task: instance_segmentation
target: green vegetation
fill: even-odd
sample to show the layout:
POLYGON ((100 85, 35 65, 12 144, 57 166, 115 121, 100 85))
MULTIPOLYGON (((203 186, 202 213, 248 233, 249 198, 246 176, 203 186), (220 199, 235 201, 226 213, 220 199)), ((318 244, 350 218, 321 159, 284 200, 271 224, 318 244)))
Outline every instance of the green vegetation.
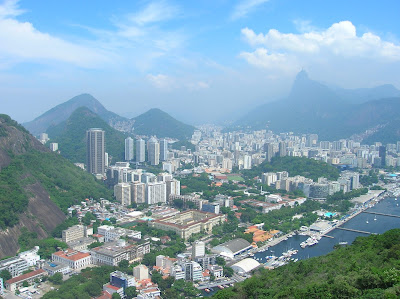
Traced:
POLYGON ((3 278, 4 283, 7 280, 11 279, 12 277, 11 273, 7 270, 2 270, 0 273, 0 277, 3 278))
POLYGON ((122 161, 124 158, 124 140, 127 136, 123 133, 114 129, 105 121, 92 111, 85 107, 80 107, 73 112, 68 120, 50 128, 47 131, 52 142, 57 142, 59 145, 59 149, 62 155, 73 162, 86 163, 86 131, 90 128, 102 128, 105 132, 105 146, 106 150, 113 159, 113 162, 118 161, 122 161))
POLYGON ((93 176, 80 169, 56 153, 45 153, 30 149, 27 153, 13 157, 11 164, 1 170, 0 175, 0 227, 3 229, 15 225, 19 220, 18 215, 26 210, 28 203, 28 195, 23 188, 37 182, 41 184, 50 195, 51 200, 59 206, 63 212, 67 213, 67 208, 74 204, 79 203, 82 199, 90 197, 97 198, 103 197, 112 199, 112 192, 99 182, 97 182, 93 176))
POLYGON ((369 185, 377 184, 379 180, 377 173, 375 170, 370 170, 368 174, 369 175, 364 175, 360 176, 359 180, 362 185, 365 186, 371 186, 369 185))
POLYGON ((230 196, 235 196, 242 195, 235 191, 245 188, 243 187, 239 187, 231 182, 227 184, 227 183, 222 184, 219 188, 212 184, 212 182, 209 178, 208 173, 203 173, 199 176, 189 176, 184 178, 180 178, 181 186, 185 186, 185 188, 182 188, 181 193, 183 195, 188 194, 194 192, 202 192, 203 194, 202 198, 213 201, 215 196, 219 194, 222 194, 230 196))
MULTIPOLYGON (((95 180, 93 176, 77 167, 56 153, 44 153, 33 151, 22 155, 15 157, 12 163, 0 173, 1 183, 5 181, 8 185, 12 184, 9 188, 22 189, 20 178, 29 174, 39 182, 49 193, 52 200, 66 213, 69 206, 79 203, 82 199, 91 197, 96 198, 106 197, 107 198, 112 198, 112 193, 103 185, 95 180), (11 174, 11 179, 3 179, 7 174, 11 174)), ((6 213, 1 213, 2 207, 0 209, 0 220, 8 215, 8 213, 14 211, 17 213, 26 208, 27 204, 26 194, 23 199, 22 195, 18 196, 14 194, 11 198, 13 199, 13 203, 6 213)), ((3 199, 0 206, 4 205, 3 199)))
POLYGON ((287 156, 283 157, 273 157, 270 163, 267 161, 265 161, 258 166, 253 168, 249 170, 243 170, 242 173, 246 179, 250 179, 261 175, 261 173, 269 172, 286 171, 292 176, 300 175, 317 181, 319 177, 324 177, 330 180, 337 180, 339 176, 339 170, 335 167, 324 162, 311 159, 304 157, 292 157, 287 156))
POLYGON ((339 248, 327 255, 293 263, 287 265, 271 271, 263 269, 251 278, 229 289, 220 291, 213 297, 218 298, 340 298, 399 298, 400 294, 400 229, 388 231, 382 235, 372 235, 368 237, 358 237, 351 246, 339 248))
POLYGON ((88 268, 82 270, 81 274, 73 276, 64 282, 56 281, 60 283, 59 289, 51 291, 45 294, 42 298, 47 299, 60 299, 73 298, 88 299, 99 296, 101 293, 103 284, 109 282, 109 277, 110 273, 118 269, 117 267, 105 266, 98 267, 88 268))
POLYGON ((154 108, 134 118, 135 122, 134 125, 135 133, 139 135, 156 136, 159 138, 166 137, 175 138, 181 140, 190 138, 194 131, 194 127, 183 123, 175 119, 165 112, 159 109, 154 108))
POLYGON ((183 252, 186 247, 183 240, 174 232, 170 231, 166 231, 150 227, 145 223, 139 223, 133 228, 136 230, 141 232, 143 236, 148 235, 153 237, 157 237, 159 238, 163 236, 169 236, 172 240, 164 245, 168 246, 162 249, 161 248, 161 242, 158 244, 153 244, 151 248, 151 252, 144 255, 142 263, 147 266, 154 266, 156 261, 156 256, 163 255, 171 257, 175 257, 179 253, 183 252))
MULTIPOLYGON (((5 125, 17 128, 18 130, 28 134, 30 133, 21 125, 16 121, 14 120, 9 116, 5 114, 0 114, 0 118, 5 125)), ((0 128, 0 137, 4 137, 8 136, 7 132, 6 132, 5 128, 0 128)))
POLYGON ((181 140, 176 142, 175 142, 171 144, 172 149, 179 150, 181 150, 181 147, 184 146, 185 146, 186 150, 189 149, 193 152, 194 150, 195 152, 195 145, 189 141, 185 140, 181 140))
POLYGON ((228 177, 227 177, 229 181, 244 181, 244 180, 241 176, 237 175, 228 175, 228 177))
POLYGON ((39 250, 38 254, 43 258, 47 259, 51 259, 51 255, 55 252, 62 249, 67 249, 68 247, 66 243, 57 240, 52 238, 43 239, 39 240, 35 232, 30 232, 25 228, 21 228, 21 234, 18 239, 18 243, 20 247, 20 251, 25 251, 30 249, 35 246, 39 246, 39 250))

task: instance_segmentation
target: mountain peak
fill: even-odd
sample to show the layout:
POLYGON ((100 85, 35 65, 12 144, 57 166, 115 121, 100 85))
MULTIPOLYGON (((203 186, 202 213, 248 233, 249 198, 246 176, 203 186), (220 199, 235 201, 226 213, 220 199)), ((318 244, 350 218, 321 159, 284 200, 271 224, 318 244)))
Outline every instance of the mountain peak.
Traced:
POLYGON ((296 81, 301 80, 309 80, 309 77, 307 72, 303 69, 296 75, 296 81))

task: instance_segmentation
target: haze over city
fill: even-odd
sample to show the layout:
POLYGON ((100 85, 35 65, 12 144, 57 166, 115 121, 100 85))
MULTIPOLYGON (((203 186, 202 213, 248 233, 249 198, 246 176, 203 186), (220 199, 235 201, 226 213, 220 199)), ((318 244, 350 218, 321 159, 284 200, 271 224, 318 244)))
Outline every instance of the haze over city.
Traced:
POLYGON ((295 76, 302 69, 306 69, 311 79, 346 88, 372 87, 384 84, 391 84, 400 89, 399 1, 295 1, 283 0, 211 1, 123 1, 118 3, 107 1, 10 1, 0 2, 0 91, 2 95, 0 110, 20 122, 29 121, 55 106, 81 93, 90 93, 108 109, 125 117, 134 117, 151 108, 158 107, 183 121, 194 124, 235 120, 258 105, 285 97, 289 92, 295 76))

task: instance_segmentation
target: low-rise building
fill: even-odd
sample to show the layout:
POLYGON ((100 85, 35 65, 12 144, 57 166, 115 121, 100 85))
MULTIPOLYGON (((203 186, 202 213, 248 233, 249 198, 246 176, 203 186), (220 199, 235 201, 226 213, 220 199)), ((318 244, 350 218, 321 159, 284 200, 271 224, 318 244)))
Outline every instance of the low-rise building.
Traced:
POLYGON ((43 264, 42 269, 46 271, 50 276, 52 276, 57 273, 61 273, 64 275, 70 272, 71 272, 71 268, 67 265, 63 263, 57 262, 47 262, 43 264))
POLYGON ((62 263, 68 265, 70 268, 75 270, 78 269, 84 268, 89 265, 92 264, 92 259, 90 253, 86 253, 80 252, 72 249, 68 249, 64 251, 59 251, 52 254, 52 261, 62 263))
POLYGON ((6 289, 10 291, 10 292, 14 292, 21 287, 22 287, 24 282, 26 281, 29 285, 33 284, 36 279, 40 280, 42 277, 47 275, 46 271, 42 269, 38 269, 38 270, 33 271, 13 278, 6 281, 5 284, 6 289))
POLYGON ((188 239, 192 235, 197 233, 204 232, 210 234, 212 233, 212 228, 216 225, 218 225, 225 221, 226 217, 225 215, 219 215, 212 213, 205 212, 194 210, 190 210, 178 214, 174 216, 165 217, 148 223, 149 225, 156 228, 165 230, 174 231, 178 234, 177 235, 184 239, 188 239))
POLYGON ((141 259, 145 254, 150 252, 150 242, 146 242, 141 244, 127 244, 125 240, 121 239, 115 242, 110 242, 98 247, 91 249, 90 253, 91 253, 94 264, 101 265, 101 264, 113 266, 117 266, 120 261, 125 260, 132 261, 141 259))

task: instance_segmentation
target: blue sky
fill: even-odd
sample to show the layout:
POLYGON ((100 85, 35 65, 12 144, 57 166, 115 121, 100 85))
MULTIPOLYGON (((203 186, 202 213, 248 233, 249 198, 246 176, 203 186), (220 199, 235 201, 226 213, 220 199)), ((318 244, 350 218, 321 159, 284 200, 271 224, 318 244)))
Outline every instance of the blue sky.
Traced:
POLYGON ((400 1, 388 1, 295 0, 179 1, 166 0, 154 1, 63 1, 14 0, 0 2, 0 112, 9 114, 20 122, 29 121, 56 105, 82 93, 91 93, 108 109, 124 116, 133 117, 153 107, 158 107, 180 119, 195 124, 233 120, 259 104, 282 98, 287 95, 296 73, 304 67, 311 78, 346 88, 370 87, 388 83, 400 88, 400 1))

